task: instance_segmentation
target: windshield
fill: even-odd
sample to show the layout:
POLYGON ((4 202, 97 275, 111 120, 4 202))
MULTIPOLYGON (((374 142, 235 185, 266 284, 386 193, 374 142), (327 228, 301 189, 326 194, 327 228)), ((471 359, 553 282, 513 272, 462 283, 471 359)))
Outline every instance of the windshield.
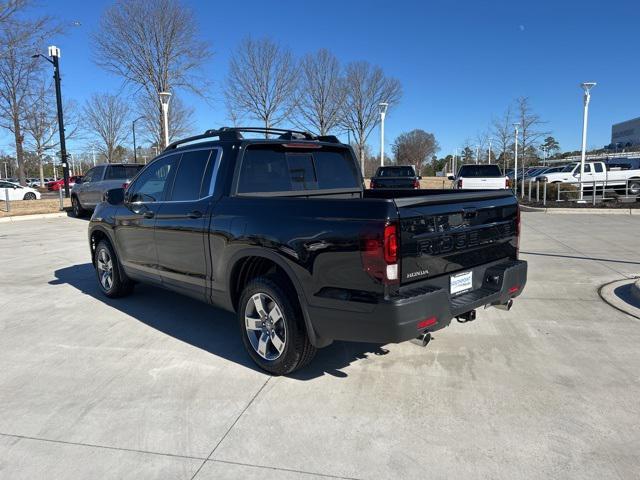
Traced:
POLYGON ((500 169, 497 165, 465 165, 460 168, 458 175, 460 177, 501 177, 503 176, 500 169))
POLYGON ((412 167, 408 166, 402 167, 380 167, 377 172, 375 176, 382 177, 414 177, 415 173, 412 167))

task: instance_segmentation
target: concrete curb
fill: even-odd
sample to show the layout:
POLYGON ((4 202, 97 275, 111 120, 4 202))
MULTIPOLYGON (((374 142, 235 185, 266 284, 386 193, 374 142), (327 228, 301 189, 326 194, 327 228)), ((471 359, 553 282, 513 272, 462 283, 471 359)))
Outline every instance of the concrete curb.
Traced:
POLYGON ((640 279, 635 282, 634 283, 631 288, 631 294, 640 304, 640 279))
POLYGON ((68 217, 67 212, 60 212, 58 213, 40 214, 22 215, 3 217, 0 218, 0 223, 9 223, 21 221, 43 219, 60 218, 64 217, 68 217))
POLYGON ((613 215, 640 215, 640 209, 620 208, 621 209, 577 208, 544 208, 521 205, 522 212, 529 212, 553 214, 590 214, 613 215))
POLYGON ((620 311, 640 320, 640 279, 630 279, 628 278, 611 282, 602 286, 598 291, 599 295, 606 303, 620 311))

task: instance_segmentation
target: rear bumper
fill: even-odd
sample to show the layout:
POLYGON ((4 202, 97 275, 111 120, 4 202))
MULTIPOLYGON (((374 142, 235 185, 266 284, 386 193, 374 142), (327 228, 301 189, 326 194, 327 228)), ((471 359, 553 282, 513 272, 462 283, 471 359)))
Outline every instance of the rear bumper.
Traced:
POLYGON ((308 306, 308 314, 316 334, 325 339, 382 343, 396 343, 412 339, 424 331, 437 331, 449 325, 453 318, 481 306, 504 304, 521 293, 526 283, 527 275, 527 263, 523 261, 507 261, 473 268, 474 289, 466 293, 451 297, 448 286, 449 276, 431 281, 420 282, 402 290, 399 295, 376 303, 370 312, 359 312, 352 309, 344 309, 308 306), (419 327, 420 323, 426 321, 430 326, 419 327))

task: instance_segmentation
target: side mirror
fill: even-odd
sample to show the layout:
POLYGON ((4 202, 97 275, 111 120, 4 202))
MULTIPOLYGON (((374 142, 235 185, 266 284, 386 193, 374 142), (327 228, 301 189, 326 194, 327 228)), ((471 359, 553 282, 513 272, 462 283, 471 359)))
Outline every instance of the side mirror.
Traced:
POLYGON ((123 188, 117 188, 111 189, 106 191, 104 195, 104 200, 111 205, 120 205, 124 203, 125 199, 125 192, 123 188))
POLYGON ((450 175, 446 178, 449 178, 447 179, 451 181, 455 180, 455 176, 454 175, 450 175))

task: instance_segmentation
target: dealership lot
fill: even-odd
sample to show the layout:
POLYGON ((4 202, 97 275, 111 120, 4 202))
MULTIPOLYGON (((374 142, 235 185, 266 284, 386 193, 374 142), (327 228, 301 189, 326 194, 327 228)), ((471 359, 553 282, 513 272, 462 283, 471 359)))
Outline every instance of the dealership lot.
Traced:
POLYGON ((605 304, 598 296, 598 287, 611 281, 640 275, 638 248, 639 215, 553 215, 524 213, 521 257, 529 262, 529 285, 510 313, 493 309, 478 312, 478 320, 438 331, 426 349, 413 344, 377 345, 338 342, 320 352, 310 367, 289 377, 270 377, 255 368, 243 349, 234 316, 193 300, 141 285, 129 299, 109 300, 100 295, 89 259, 85 221, 68 218, 0 224, 0 478, 313 478, 633 478, 640 469, 640 321, 605 304))

